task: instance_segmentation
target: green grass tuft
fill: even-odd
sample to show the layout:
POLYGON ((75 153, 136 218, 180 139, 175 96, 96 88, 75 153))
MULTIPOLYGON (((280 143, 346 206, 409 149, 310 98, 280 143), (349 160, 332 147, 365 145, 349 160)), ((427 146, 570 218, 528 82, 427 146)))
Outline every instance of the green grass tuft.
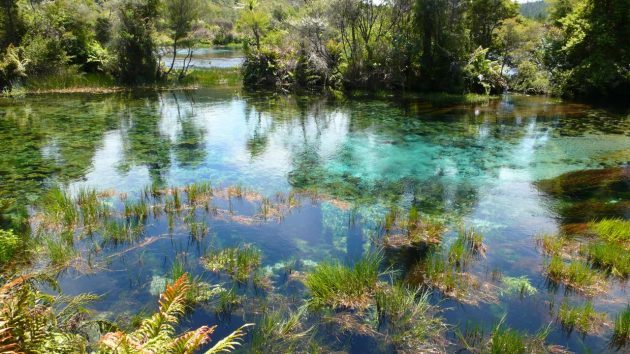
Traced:
POLYGON ((614 325, 613 334, 612 340, 614 344, 620 348, 626 344, 630 343, 630 305, 627 305, 625 309, 620 313, 616 317, 614 325))
POLYGON ((586 245, 582 248, 581 252, 586 255, 588 260, 594 265, 607 271, 614 275, 626 278, 630 273, 630 251, 626 250, 618 245, 613 243, 605 242, 599 242, 586 245))
POLYGON ((311 296, 310 304, 315 307, 322 307, 358 309, 363 309, 370 305, 371 298, 377 284, 379 276, 379 267, 383 257, 379 254, 368 254, 358 261, 352 267, 336 262, 328 262, 317 265, 313 271, 306 276, 305 284, 311 296))
POLYGON ((12 230, 0 230, 0 264, 6 263, 10 261, 18 249, 20 241, 19 237, 14 234, 12 230))
POLYGON ((261 265, 261 251, 254 247, 246 244, 245 246, 221 249, 211 249, 203 256, 203 264, 205 268, 215 272, 226 272, 230 277, 239 282, 247 282, 250 278, 255 270, 261 265))
POLYGON ((622 243, 630 242, 630 220, 616 219, 605 219, 598 221, 589 223, 589 227, 597 234, 597 236, 604 240, 611 242, 615 242, 622 243))
POLYGON ((586 302, 583 306, 571 307, 565 300, 562 304, 559 310, 558 317, 559 320, 564 327, 570 330, 574 329, 574 328, 583 333, 590 333, 597 330, 604 320, 607 314, 596 312, 591 302, 586 302))

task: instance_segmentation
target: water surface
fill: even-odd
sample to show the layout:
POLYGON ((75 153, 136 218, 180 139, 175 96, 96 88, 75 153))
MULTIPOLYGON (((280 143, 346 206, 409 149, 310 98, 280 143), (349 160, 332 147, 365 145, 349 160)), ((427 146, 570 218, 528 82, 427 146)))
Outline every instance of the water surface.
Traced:
MULTIPOLYGON (((150 220, 143 237, 169 235, 147 245, 116 255, 127 248, 119 245, 104 249, 102 256, 112 256, 106 268, 90 272, 69 269, 58 276, 64 293, 92 292, 106 296, 93 306, 109 315, 135 312, 140 308, 152 308, 157 296, 151 284, 168 274, 174 259, 183 259, 191 271, 214 283, 226 280, 202 270, 198 260, 207 247, 253 244, 263 251, 263 265, 268 267, 279 293, 304 296, 301 285, 288 282, 277 269, 287 260, 297 259, 314 263, 337 258, 351 263, 373 247, 369 239, 380 232, 379 223, 389 208, 416 206, 422 214, 444 220, 450 227, 445 242, 453 239, 457 225, 471 226, 483 233, 488 247, 486 257, 475 261, 471 271, 490 284, 496 271, 508 276, 527 276, 539 292, 531 296, 500 296, 496 303, 463 304, 435 293, 434 300, 444 310, 443 315, 453 326, 474 323, 489 328, 505 317, 505 324, 532 334, 551 323, 552 332, 548 340, 578 352, 606 350, 610 333, 583 336, 561 330, 552 309, 566 298, 578 304, 585 298, 550 286, 542 274, 544 258, 536 247, 535 236, 545 232, 557 232, 565 217, 558 212, 558 201, 541 192, 535 182, 572 171, 627 166, 630 156, 630 118, 626 112, 613 112, 574 103, 564 103, 548 98, 510 95, 482 104, 435 107, 417 98, 338 100, 257 95, 223 90, 206 89, 197 91, 128 93, 109 95, 41 95, 0 102, 0 195, 24 206, 35 203, 45 190, 57 184, 73 192, 85 187, 137 196, 146 186, 180 186, 199 181, 211 181, 216 186, 240 185, 270 197, 292 191, 315 192, 327 197, 314 200, 304 199, 301 205, 282 218, 250 224, 197 212, 197 219, 209 225, 210 236, 193 242, 185 225, 176 225, 170 232, 163 219, 150 220)), ((626 284, 612 279, 609 293, 592 299, 597 310, 607 312, 611 318, 629 302, 626 284)), ((219 323, 220 335, 247 321, 248 311, 224 319, 201 307, 192 314, 185 326, 219 323)), ((338 347, 356 353, 388 350, 352 336, 337 336, 338 347)), ((229 206, 236 214, 251 215, 253 206, 244 199, 229 206)), ((395 262, 404 270, 407 257, 395 262)))

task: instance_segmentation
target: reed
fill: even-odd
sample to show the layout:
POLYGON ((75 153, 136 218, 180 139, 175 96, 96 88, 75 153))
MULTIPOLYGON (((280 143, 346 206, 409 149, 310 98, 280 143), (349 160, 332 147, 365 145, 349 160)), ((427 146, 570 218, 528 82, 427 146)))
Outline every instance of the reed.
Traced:
POLYGON ((378 281, 379 275, 379 267, 383 257, 377 253, 375 254, 368 254, 355 263, 352 267, 336 262, 327 262, 317 265, 313 271, 306 275, 305 284, 311 296, 309 304, 315 308, 328 307, 335 309, 363 309, 370 305, 372 295, 378 281))
POLYGON ((74 202, 69 194, 57 187, 55 187, 48 191, 44 196, 42 200, 42 206, 43 212, 48 222, 53 224, 60 225, 67 227, 73 227, 77 223, 79 214, 74 202))
POLYGON ((595 311, 593 304, 589 301, 581 306, 571 306, 566 301, 562 303, 558 313, 558 319, 564 328, 571 330, 575 329, 583 333, 591 333, 597 330, 605 320, 606 314, 595 311))
POLYGON ((46 249, 46 253, 52 265, 57 266, 64 266, 68 264, 76 255, 76 251, 72 245, 63 240, 52 235, 45 238, 44 243, 46 249))
POLYGON ((503 328, 500 324, 493 330, 488 350, 487 352, 493 354, 503 354, 507 353, 514 354, 522 354, 526 353, 526 337, 518 331, 508 328, 503 328))
POLYGON ((105 223, 101 231, 101 237, 105 243, 117 243, 134 242, 141 236, 143 225, 132 221, 120 221, 112 220, 105 223))
POLYGON ((564 239, 555 235, 547 234, 543 234, 537 238, 537 243, 541 248, 544 254, 549 255, 560 255, 564 246, 564 239))
POLYGON ((124 204, 124 214, 126 218, 134 218, 138 220, 138 221, 142 221, 146 219, 149 214, 149 207, 146 201, 142 198, 134 201, 130 201, 126 200, 124 204))

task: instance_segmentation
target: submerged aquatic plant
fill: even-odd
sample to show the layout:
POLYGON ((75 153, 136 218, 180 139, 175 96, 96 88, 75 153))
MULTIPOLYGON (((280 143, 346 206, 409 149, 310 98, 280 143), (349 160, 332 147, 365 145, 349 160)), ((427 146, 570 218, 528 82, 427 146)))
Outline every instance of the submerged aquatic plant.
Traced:
POLYGON ((352 266, 348 266, 338 262, 326 262, 318 264, 313 271, 307 274, 304 282, 311 296, 309 300, 310 305, 314 307, 327 307, 343 309, 363 309, 369 306, 379 278, 379 267, 383 257, 378 252, 365 255, 352 266))
POLYGON ((605 313, 596 312, 593 305, 590 301, 581 306, 571 306, 565 300, 562 304, 559 310, 558 317, 559 321, 566 329, 571 330, 576 329, 581 332, 586 333, 596 333, 604 322, 606 317, 605 313))
POLYGON ((515 277, 503 276, 501 280, 505 286, 502 291, 502 295, 504 294, 509 295, 516 294, 520 294, 520 296, 526 296, 533 295, 537 293, 537 289, 533 286, 527 276, 515 277))
POLYGON ((252 274, 261 264, 261 251, 250 245, 245 246, 221 249, 212 249, 208 250, 202 259, 202 263, 206 269, 216 272, 225 272, 236 281, 245 282, 249 279, 252 274))
POLYGON ((630 304, 617 315, 615 319, 612 340, 612 344, 617 347, 620 348, 626 345, 630 344, 630 304))
MULTIPOLYGON (((103 351, 118 353, 152 353, 173 352, 190 353, 194 352, 210 341, 210 336, 217 327, 203 326, 195 330, 189 331, 175 337, 175 327, 186 310, 186 295, 190 286, 189 278, 184 274, 172 284, 168 286, 160 298, 158 311, 150 317, 142 321, 138 329, 130 333, 120 331, 107 333, 101 339, 99 343, 103 351)), ((245 335, 244 329, 252 324, 246 324, 227 336, 212 347, 205 353, 213 353, 228 352, 234 350, 245 335)))

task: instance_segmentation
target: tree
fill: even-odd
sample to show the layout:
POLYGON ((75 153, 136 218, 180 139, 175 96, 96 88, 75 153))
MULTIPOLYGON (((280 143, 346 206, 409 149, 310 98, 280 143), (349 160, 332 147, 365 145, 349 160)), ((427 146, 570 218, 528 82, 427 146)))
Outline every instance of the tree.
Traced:
POLYGON ((12 44, 16 46, 19 45, 22 36, 25 30, 23 20, 20 14, 17 0, 0 0, 0 49, 3 49, 12 44))
POLYGON ((630 0, 586 0, 575 5, 570 13, 559 21, 562 31, 562 37, 552 56, 560 59, 557 65, 555 78, 558 84, 562 87, 565 94, 574 96, 591 97, 613 96, 626 97, 630 89, 630 49, 627 42, 630 37, 630 0))
MULTIPOLYGON (((178 45, 180 41, 190 36, 194 24, 199 18, 201 5, 199 0, 165 0, 166 16, 168 27, 171 32, 172 46, 173 54, 170 66, 166 74, 168 75, 173 69, 176 57, 178 45)), ((184 61, 184 64, 181 74, 183 74, 186 66, 184 61)))
POLYGON ((518 14, 518 4, 510 0, 473 0, 471 6, 471 22, 470 27, 471 38, 474 44, 486 48, 490 47, 496 30, 500 27, 504 20, 514 17, 518 14))
POLYGON ((257 51, 261 52, 261 39, 264 35, 270 23, 270 18, 268 14, 258 8, 258 0, 248 0, 248 4, 242 11, 239 18, 238 23, 241 28, 252 33, 257 51))
POLYGON ((120 6, 119 12, 120 26, 118 30, 118 39, 117 43, 118 57, 118 76, 122 82, 130 84, 152 82, 160 77, 160 69, 158 59, 156 53, 156 47, 154 39, 155 23, 157 16, 158 4, 158 0, 126 0, 120 6))

